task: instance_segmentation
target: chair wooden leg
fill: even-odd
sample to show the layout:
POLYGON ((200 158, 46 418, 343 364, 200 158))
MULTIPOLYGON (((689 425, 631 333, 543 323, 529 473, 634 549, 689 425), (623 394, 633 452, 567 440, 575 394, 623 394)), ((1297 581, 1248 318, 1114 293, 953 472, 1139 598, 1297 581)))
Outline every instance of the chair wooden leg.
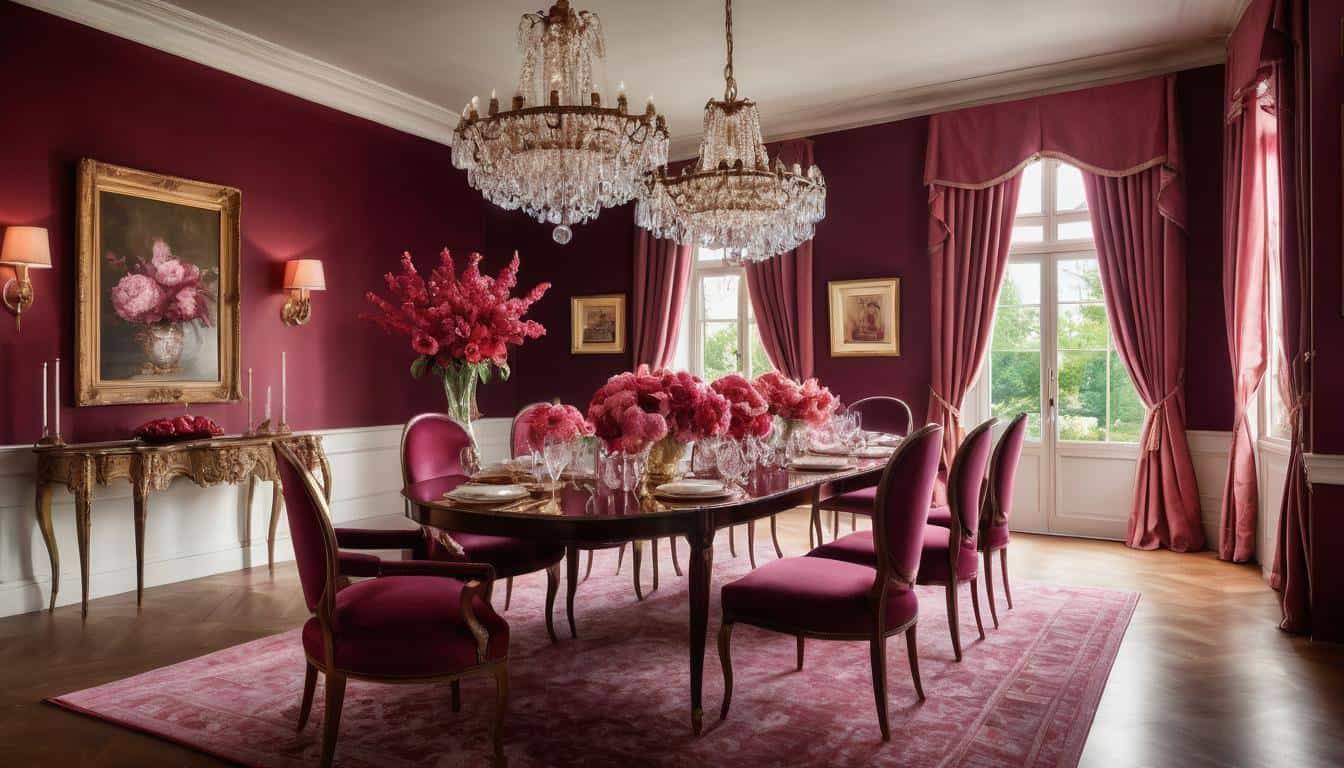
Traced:
POLYGON ((454 680, 450 682, 451 712, 460 712, 461 708, 460 680, 454 680))
POLYGON ((747 546, 750 565, 753 570, 757 567, 755 560, 754 551, 755 544, 754 543, 755 536, 754 531, 755 527, 754 522, 756 521, 752 520, 747 522, 747 546))
POLYGON ((593 550, 589 549, 587 552, 587 563, 583 581, 587 580, 591 574, 593 563, 593 550))
POLYGON ((985 549, 983 555, 983 569, 985 581, 986 595, 993 623, 995 629, 999 629, 999 621, 997 617, 997 613, 994 594, 994 582, 992 568, 992 550, 985 549))
POLYGON ((658 548, 658 538, 650 539, 651 557, 652 585, 651 592, 658 590, 660 581, 660 573, 658 548))
POLYGON ((306 663, 304 690, 296 730, 301 732, 305 726, 311 713, 312 704, 314 697, 317 678, 317 669, 310 663, 306 663))
POLYGON ((812 504, 809 522, 809 550, 820 545, 820 513, 816 502, 812 504))
POLYGON ((949 628, 956 661, 960 662, 962 658, 962 652, 959 634, 958 614, 957 587, 954 579, 953 582, 945 587, 946 606, 949 628))
POLYGON ((625 555, 626 545, 627 544, 623 543, 619 546, 618 553, 618 562, 616 571, 616 575, 619 575, 625 555))
POLYGON ((912 625, 906 631, 906 640, 910 670, 915 690, 920 701, 925 700, 925 694, 922 687, 918 663, 918 655, 916 639, 916 626, 912 625))
POLYGON ((328 672, 325 679, 325 709, 323 715, 323 728, 320 765, 324 768, 328 768, 333 762, 338 733, 346 683, 345 676, 328 672))
POLYGON ((851 532, 857 532, 857 517, 856 513, 851 512, 851 532))
POLYGON ((675 574, 679 577, 683 576, 683 573, 679 563, 679 559, 677 547, 677 537, 672 535, 669 539, 669 547, 673 566, 675 574))
POLYGON ((513 586, 513 577, 506 578, 506 594, 505 598, 504 611, 508 610, 510 606, 513 586))
POLYGON ((1007 558, 1007 546, 999 550, 1000 561, 1004 594, 1006 598, 1008 607, 1011 610, 1013 606, 1009 584, 1007 558))
POLYGON ((981 612, 979 600, 978 577, 971 579, 970 583, 973 611, 980 639, 985 641, 986 637, 984 630, 981 617, 981 612))
POLYGON ((803 669, 804 663, 804 658, 805 638, 801 635, 796 636, 796 668, 799 672, 803 669))
MULTIPOLYGON (((569 546, 566 553, 566 587, 567 591, 566 598, 566 606, 567 618, 572 638, 577 638, 577 633, 574 615, 574 605, 578 582, 578 570, 579 550, 573 546, 569 546)), ((592 550, 588 550, 589 567, 591 567, 592 550)))
POLYGON ((736 526, 729 526, 729 538, 730 554, 733 558, 737 556, 735 541, 735 532, 736 526))
POLYGON ((547 583, 545 605, 545 625, 549 636, 552 642, 558 642, 558 637, 555 632, 553 616, 555 599, 558 592, 560 575, 560 568, 559 563, 555 563, 546 569, 547 583))
POLYGON ((718 636, 718 648, 724 680, 724 692, 720 715, 721 720, 725 719, 729 710, 731 699, 733 683, 733 676, 730 649, 730 640, 733 624, 726 620, 721 626, 718 636))
POLYGON ((886 682, 886 673, 885 634, 881 628, 876 628, 870 642, 871 661, 874 692, 881 735, 884 742, 890 741, 890 733, 888 717, 886 682))
POLYGON ((639 601, 644 600, 640 578, 643 554, 642 541, 636 540, 630 543, 632 554, 632 563, 634 590, 639 601))
POLYGON ((493 752, 493 764, 495 768, 504 768, 506 762, 503 750, 503 737, 504 721, 507 710, 508 690, 508 675, 506 663, 500 663, 494 671, 496 690, 495 711, 491 729, 493 752))
POLYGON ((832 526, 832 541, 838 540, 840 514, 839 510, 832 510, 831 520, 832 526))
POLYGON ((783 555, 777 532, 777 515, 772 515, 770 518, 770 529, 772 541, 777 555, 777 558, 782 559, 783 555))

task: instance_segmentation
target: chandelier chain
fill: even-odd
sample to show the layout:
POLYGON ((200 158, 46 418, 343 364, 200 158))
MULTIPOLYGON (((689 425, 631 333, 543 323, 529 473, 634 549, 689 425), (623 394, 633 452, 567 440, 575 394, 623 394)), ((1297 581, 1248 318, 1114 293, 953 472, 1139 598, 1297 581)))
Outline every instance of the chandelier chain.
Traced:
POLYGON ((725 18, 727 61, 724 72, 725 78, 725 101, 735 101, 737 97, 737 85, 734 75, 733 60, 734 42, 732 28, 732 0, 725 0, 726 7, 725 18))

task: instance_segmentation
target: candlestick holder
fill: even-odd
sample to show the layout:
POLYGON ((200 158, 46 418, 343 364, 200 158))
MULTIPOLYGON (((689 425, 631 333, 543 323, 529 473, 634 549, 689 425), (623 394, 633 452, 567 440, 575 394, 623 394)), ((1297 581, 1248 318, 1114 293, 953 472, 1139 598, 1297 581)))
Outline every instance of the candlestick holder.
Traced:
POLYGON ((270 419, 264 419, 253 428, 244 433, 244 437, 258 437, 273 434, 273 432, 270 419))
POLYGON ((44 447, 63 446, 67 444, 59 434, 48 434, 36 442, 35 445, 44 447))
POLYGON ((292 434, 292 430, 286 422, 282 421, 272 429, 272 434, 283 435, 287 435, 292 434))

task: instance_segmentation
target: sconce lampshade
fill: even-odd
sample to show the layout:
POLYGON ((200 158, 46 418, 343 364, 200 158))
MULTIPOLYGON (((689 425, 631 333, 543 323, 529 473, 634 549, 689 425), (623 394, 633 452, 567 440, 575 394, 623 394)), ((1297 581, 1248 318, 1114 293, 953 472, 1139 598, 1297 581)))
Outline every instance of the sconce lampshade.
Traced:
POLYGON ((51 262, 48 235, 46 228, 27 226, 10 226, 5 231, 3 243, 0 247, 0 264, 17 265, 24 265, 29 268, 51 268, 51 262))
POLYGON ((322 261, 315 259, 299 259, 286 262, 284 281, 284 289, 325 290, 325 281, 322 261))

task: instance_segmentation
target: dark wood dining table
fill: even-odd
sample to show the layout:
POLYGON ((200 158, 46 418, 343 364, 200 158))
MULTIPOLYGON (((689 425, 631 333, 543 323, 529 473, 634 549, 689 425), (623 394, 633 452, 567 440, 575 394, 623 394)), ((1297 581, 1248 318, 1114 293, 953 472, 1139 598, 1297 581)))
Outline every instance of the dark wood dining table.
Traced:
POLYGON ((442 476, 408 485, 403 490, 419 522, 449 531, 528 538, 564 543, 567 548, 567 608, 572 623, 574 598, 578 577, 578 548, 681 535, 689 544, 689 639, 691 718, 693 732, 700 735, 703 725, 702 684, 715 534, 720 529, 770 516, 797 506, 812 504, 821 493, 834 494, 877 485, 886 459, 856 459, 850 468, 830 471, 802 471, 787 469, 758 469, 728 497, 692 502, 672 502, 647 493, 612 490, 588 480, 572 480, 553 492, 539 491, 534 504, 469 505, 447 499, 444 494, 471 479, 461 475, 442 476))

